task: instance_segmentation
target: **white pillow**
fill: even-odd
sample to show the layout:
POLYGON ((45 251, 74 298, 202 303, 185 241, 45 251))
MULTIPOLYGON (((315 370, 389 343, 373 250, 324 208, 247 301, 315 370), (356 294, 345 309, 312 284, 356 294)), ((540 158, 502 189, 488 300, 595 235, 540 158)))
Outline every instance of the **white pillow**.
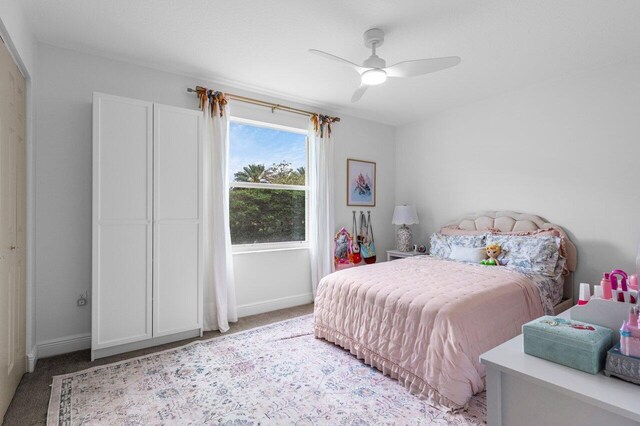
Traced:
POLYGON ((483 260, 487 258, 487 256, 485 248, 478 248, 468 247, 453 245, 451 248, 451 252, 448 259, 459 261, 466 262, 478 263, 483 260))

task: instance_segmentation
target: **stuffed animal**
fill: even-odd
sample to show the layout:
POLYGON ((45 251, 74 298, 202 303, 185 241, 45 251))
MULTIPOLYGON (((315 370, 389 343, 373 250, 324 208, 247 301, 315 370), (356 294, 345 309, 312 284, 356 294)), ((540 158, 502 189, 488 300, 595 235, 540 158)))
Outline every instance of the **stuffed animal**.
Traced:
POLYGON ((488 244, 485 249, 489 259, 483 260, 480 262, 482 265, 493 266, 500 266, 500 261, 499 263, 498 258, 501 253, 501 249, 500 245, 496 244, 488 244))

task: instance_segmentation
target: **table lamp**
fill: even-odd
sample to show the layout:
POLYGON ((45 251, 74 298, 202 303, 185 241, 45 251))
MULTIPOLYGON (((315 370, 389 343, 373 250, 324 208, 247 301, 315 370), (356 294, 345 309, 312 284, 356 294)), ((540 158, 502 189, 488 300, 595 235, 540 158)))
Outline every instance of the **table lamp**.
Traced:
POLYGON ((396 206, 394 212, 392 220, 392 224, 401 225, 396 234, 396 249, 403 252, 410 252, 412 245, 412 234, 410 228, 406 225, 418 224, 419 222, 415 206, 411 205, 402 205, 400 206, 396 206))

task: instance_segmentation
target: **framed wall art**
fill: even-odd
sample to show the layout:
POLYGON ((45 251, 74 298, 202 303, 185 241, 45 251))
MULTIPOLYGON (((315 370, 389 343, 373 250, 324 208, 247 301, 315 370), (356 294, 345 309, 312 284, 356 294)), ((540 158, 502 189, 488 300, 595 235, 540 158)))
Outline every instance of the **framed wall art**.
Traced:
POLYGON ((352 159, 347 159, 347 206, 376 206, 376 163, 368 161, 352 159))

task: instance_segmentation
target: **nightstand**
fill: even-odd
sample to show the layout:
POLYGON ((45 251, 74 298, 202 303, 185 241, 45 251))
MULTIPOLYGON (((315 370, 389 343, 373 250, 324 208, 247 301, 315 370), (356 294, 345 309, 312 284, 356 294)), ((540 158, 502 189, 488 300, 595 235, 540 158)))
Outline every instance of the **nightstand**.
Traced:
POLYGON ((387 252, 386 250, 387 256, 387 261, 397 260, 398 259, 416 256, 426 255, 428 253, 422 253, 414 251, 404 252, 396 250, 388 250, 387 252))

